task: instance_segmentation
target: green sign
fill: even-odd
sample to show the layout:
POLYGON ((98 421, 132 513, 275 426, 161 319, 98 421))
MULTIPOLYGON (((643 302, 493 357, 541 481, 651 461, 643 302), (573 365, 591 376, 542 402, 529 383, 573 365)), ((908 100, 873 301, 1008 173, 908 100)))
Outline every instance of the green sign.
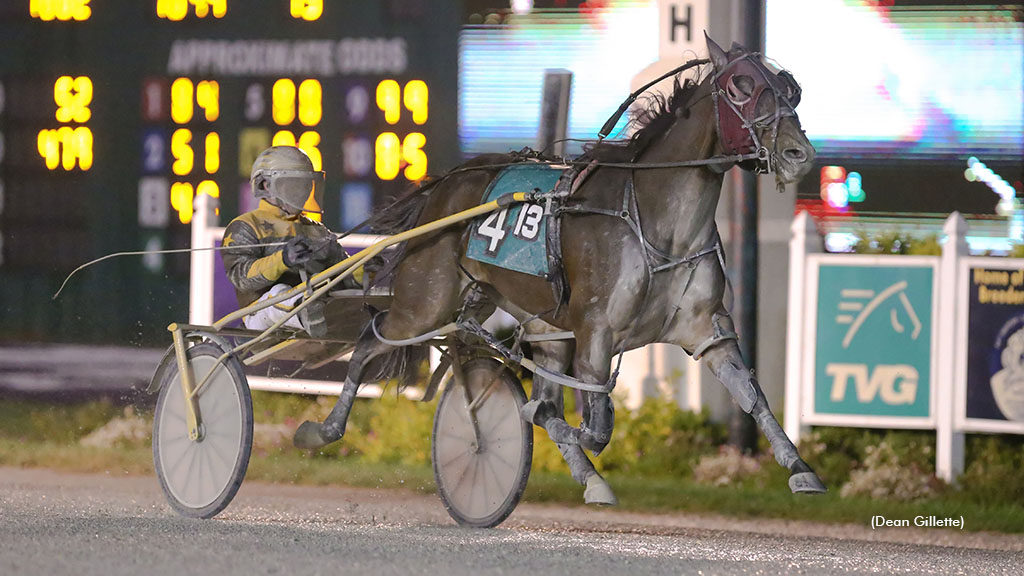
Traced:
POLYGON ((814 406, 817 413, 830 414, 926 418, 930 416, 930 392, 932 336, 933 268, 929 266, 854 266, 820 265, 818 281, 814 406))

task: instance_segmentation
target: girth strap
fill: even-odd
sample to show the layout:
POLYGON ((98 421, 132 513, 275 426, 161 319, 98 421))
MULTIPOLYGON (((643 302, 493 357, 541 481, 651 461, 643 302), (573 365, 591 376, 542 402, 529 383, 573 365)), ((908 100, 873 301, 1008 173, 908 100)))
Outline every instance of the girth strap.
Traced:
POLYGON ((579 204, 565 205, 559 206, 554 213, 559 216, 564 213, 589 214, 598 214, 621 219, 628 225, 640 242, 651 274, 674 268, 680 265, 690 265, 707 255, 720 251, 720 242, 716 239, 712 245, 693 254, 681 257, 677 257, 667 253, 651 243, 644 234, 639 218, 639 211, 634 188, 633 177, 631 173, 624 187, 621 211, 591 207, 579 204))

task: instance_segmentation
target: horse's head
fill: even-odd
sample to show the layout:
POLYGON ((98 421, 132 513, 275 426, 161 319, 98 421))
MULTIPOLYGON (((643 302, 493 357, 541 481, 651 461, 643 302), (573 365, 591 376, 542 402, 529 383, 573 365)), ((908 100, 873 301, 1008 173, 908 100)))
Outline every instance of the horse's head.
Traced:
POLYGON ((758 154, 758 160, 741 163, 742 167, 760 172, 775 172, 778 179, 784 183, 798 182, 811 168, 816 152, 803 132, 795 109, 800 99, 800 88, 791 74, 784 70, 776 72, 768 68, 757 53, 750 53, 737 44, 727 53, 710 38, 706 38, 709 56, 714 69, 711 89, 717 117, 719 142, 727 154, 758 154))

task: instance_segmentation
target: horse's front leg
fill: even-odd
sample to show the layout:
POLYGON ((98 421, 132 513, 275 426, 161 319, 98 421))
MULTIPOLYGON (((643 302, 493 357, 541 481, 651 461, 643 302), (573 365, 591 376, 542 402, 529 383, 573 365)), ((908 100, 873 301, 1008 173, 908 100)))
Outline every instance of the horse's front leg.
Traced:
MULTIPOLYGON (((590 384, 604 385, 608 383, 610 377, 611 349, 611 338, 610 331, 586 330, 577 332, 577 345, 574 357, 574 373, 577 379, 590 384)), ((579 445, 592 451, 595 455, 599 455, 611 440, 614 423, 614 409, 609 393, 584 392, 583 422, 580 428, 579 445)))
POLYGON ((760 386, 745 364, 735 341, 727 340, 711 347, 703 356, 712 371, 725 386, 742 409, 752 415, 771 444, 776 461, 791 472, 789 486, 794 493, 823 493, 827 489, 816 474, 800 457, 797 449, 779 424, 771 410, 760 386))
MULTIPOLYGON (((561 385, 551 382, 540 376, 534 376, 531 399, 522 409, 522 415, 525 420, 545 429, 552 440, 571 433, 574 429, 565 422, 563 392, 561 385)), ((586 488, 584 492, 584 502, 590 504, 611 505, 617 504, 617 499, 610 487, 599 473, 577 442, 556 442, 556 446, 570 469, 573 478, 586 488)), ((564 373, 569 366, 573 353, 572 343, 566 341, 535 342, 531 346, 533 352, 533 360, 539 365, 556 373, 564 373)))

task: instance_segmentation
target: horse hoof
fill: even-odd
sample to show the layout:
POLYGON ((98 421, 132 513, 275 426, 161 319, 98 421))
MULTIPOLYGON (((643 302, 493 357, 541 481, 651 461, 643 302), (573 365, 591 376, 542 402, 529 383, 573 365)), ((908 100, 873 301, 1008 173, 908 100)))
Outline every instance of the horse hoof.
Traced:
POLYGON ((619 503, 608 483, 598 474, 593 474, 587 480, 584 495, 585 503, 607 506, 614 506, 619 503))
POLYGON ((303 449, 319 449, 338 439, 324 438, 321 432, 322 426, 318 423, 309 421, 305 421, 297 429, 293 439, 293 443, 295 447, 303 449))
POLYGON ((789 486, 792 493, 796 493, 821 494, 827 492, 827 488, 816 474, 812 471, 792 474, 789 478, 789 486))

